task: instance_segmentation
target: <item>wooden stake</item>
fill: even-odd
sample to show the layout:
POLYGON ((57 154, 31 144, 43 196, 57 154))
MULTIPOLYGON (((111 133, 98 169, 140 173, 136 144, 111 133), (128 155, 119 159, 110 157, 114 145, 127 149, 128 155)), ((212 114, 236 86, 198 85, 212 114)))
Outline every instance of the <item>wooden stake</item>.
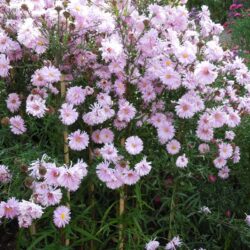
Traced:
MULTIPOLYGON (((63 131, 64 150, 64 163, 67 165, 69 165, 70 161, 69 158, 69 154, 68 137, 68 132, 66 126, 63 131)), ((61 90, 61 97, 64 98, 66 93, 66 88, 64 80, 63 82, 62 80, 60 84, 61 90)), ((69 205, 70 199, 70 191, 67 191, 67 197, 68 201, 67 205, 70 209, 70 203, 69 205)), ((69 246, 70 242, 68 238, 66 238, 65 241, 65 246, 69 246)))

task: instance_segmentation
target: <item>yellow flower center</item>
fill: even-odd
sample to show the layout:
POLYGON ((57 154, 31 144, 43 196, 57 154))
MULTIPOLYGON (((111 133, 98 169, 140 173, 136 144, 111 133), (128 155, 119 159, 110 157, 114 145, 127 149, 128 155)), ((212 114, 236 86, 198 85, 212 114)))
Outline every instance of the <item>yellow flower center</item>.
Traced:
POLYGON ((61 213, 61 219, 64 220, 66 216, 65 217, 65 213, 61 213))

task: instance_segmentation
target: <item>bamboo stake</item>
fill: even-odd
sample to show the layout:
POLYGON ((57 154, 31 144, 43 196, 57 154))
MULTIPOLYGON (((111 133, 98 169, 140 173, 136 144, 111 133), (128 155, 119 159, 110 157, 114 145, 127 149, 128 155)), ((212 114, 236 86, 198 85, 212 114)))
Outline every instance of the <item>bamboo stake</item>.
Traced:
MULTIPOLYGON (((69 154, 68 137, 68 132, 66 126, 63 131, 64 148, 64 163, 67 165, 69 165, 70 161, 69 158, 69 154)), ((62 80, 60 84, 61 90, 61 97, 64 98, 66 93, 66 88, 64 80, 63 82, 62 80)), ((67 205, 70 209, 70 203, 69 205, 70 199, 70 191, 67 191, 67 197, 68 201, 67 205)), ((66 238, 65 241, 65 246, 69 246, 70 242, 68 238, 66 238)))

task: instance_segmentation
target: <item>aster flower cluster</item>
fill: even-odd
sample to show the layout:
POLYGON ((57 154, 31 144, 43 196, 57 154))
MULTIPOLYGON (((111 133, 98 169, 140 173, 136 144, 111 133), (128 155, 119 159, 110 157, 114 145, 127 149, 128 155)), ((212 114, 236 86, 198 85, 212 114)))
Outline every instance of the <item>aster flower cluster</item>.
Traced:
POLYGON ((0 218, 4 218, 11 219, 17 218, 19 226, 25 228, 31 226, 33 220, 41 218, 43 214, 43 210, 42 206, 38 205, 33 202, 27 201, 24 200, 20 202, 14 198, 12 197, 13 198, 9 198, 6 202, 2 201, 0 203, 0 218))
MULTIPOLYGON (((150 5, 144 13, 139 13, 130 1, 111 1, 95 0, 90 2, 82 0, 56 1, 28 1, 10 0, 8 5, 0 3, 5 14, 0 20, 0 77, 8 84, 16 68, 28 59, 33 64, 32 68, 23 72, 26 85, 22 95, 18 88, 7 95, 6 106, 9 112, 9 126, 12 133, 18 136, 29 132, 29 120, 44 119, 48 116, 56 116, 59 125, 67 129, 69 133, 66 138, 70 151, 87 151, 94 156, 97 176, 108 188, 117 189, 125 185, 132 185, 150 173, 153 163, 147 160, 144 149, 151 147, 143 143, 150 136, 158 141, 159 147, 164 147, 168 155, 173 158, 177 168, 184 172, 192 162, 192 154, 207 156, 218 171, 218 176, 223 179, 229 178, 230 166, 240 161, 240 148, 234 144, 235 133, 234 129, 240 124, 242 116, 250 113, 250 73, 242 59, 234 56, 232 52, 223 49, 218 38, 224 28, 211 20, 208 8, 204 5, 197 20, 192 20, 185 6, 185 0, 176 6, 162 6, 155 4, 150 5), (191 155, 186 136, 192 136, 194 147, 191 155), (153 130, 151 134, 140 133, 145 127, 153 130)), ((61 189, 76 191, 87 174, 87 164, 82 160, 78 160, 76 164, 59 166, 43 158, 30 164, 29 171, 31 179, 32 201, 45 207, 59 205, 63 195, 61 189)), ((54 211, 54 222, 59 227, 64 227, 70 220, 70 209, 63 206, 54 211)), ((180 243, 180 239, 176 237, 166 245, 166 249, 175 249, 180 243)), ((7 214, 6 218, 12 218, 19 215, 19 209, 17 204, 11 217, 7 214)), ((39 216, 35 215, 31 218, 21 220, 23 226, 39 216)))
MULTIPOLYGON (((172 240, 167 243, 164 249, 167 250, 175 250, 181 246, 182 244, 182 242, 179 236, 175 236, 172 240)), ((155 240, 152 240, 146 244, 145 249, 148 250, 156 250, 160 247, 160 243, 154 239, 155 240)))

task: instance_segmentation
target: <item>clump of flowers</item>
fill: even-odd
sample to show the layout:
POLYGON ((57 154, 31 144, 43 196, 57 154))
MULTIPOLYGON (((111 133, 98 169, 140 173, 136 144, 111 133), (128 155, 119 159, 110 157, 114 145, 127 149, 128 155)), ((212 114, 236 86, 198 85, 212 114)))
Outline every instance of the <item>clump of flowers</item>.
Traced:
MULTIPOLYGON (((87 154, 99 180, 111 189, 118 189, 125 185, 135 185, 141 178, 145 178, 155 166, 153 160, 148 160, 146 152, 155 149, 145 143, 149 139, 156 140, 158 146, 164 148, 166 155, 175 162, 176 171, 187 171, 196 161, 193 156, 207 157, 210 165, 214 166, 221 180, 229 178, 231 166, 240 161, 240 148, 233 142, 236 136, 235 129, 240 125, 242 116, 250 113, 250 72, 241 58, 235 56, 231 51, 223 49, 218 38, 224 28, 211 20, 208 8, 204 5, 196 20, 191 19, 184 0, 175 6, 149 5, 144 13, 140 13, 130 1, 111 1, 95 0, 91 2, 70 0, 66 4, 62 1, 41 1, 27 5, 22 2, 10 0, 8 5, 0 4, 5 14, 1 20, 0 37, 0 75, 7 86, 11 81, 12 70, 20 64, 27 58, 34 64, 34 68, 21 71, 26 85, 22 94, 18 88, 7 95, 6 107, 9 111, 9 122, 10 132, 17 136, 27 135, 35 122, 44 121, 52 116, 58 123, 54 125, 62 128, 64 144, 70 148, 64 154, 72 153, 75 164, 58 164, 45 156, 31 163, 28 173, 32 181, 27 185, 32 192, 31 203, 19 202, 14 198, 1 202, 1 216, 10 219, 18 217, 20 227, 28 227, 33 220, 42 217, 42 207, 59 206, 54 210, 53 221, 57 227, 65 227, 71 219, 70 208, 62 205, 63 191, 74 192, 80 188, 82 180, 87 174, 87 164, 75 156, 79 153, 87 154), (9 19, 7 13, 11 13, 15 21, 9 19), (29 210, 35 211, 28 216, 24 214, 29 210), (55 39, 59 44, 51 44, 55 39)), ((177 235, 166 245, 165 249, 175 249, 183 243, 177 235)), ((156 241, 147 244, 147 249, 155 249, 159 246, 156 241)), ((6 168, 1 176, 8 175, 6 168)))

